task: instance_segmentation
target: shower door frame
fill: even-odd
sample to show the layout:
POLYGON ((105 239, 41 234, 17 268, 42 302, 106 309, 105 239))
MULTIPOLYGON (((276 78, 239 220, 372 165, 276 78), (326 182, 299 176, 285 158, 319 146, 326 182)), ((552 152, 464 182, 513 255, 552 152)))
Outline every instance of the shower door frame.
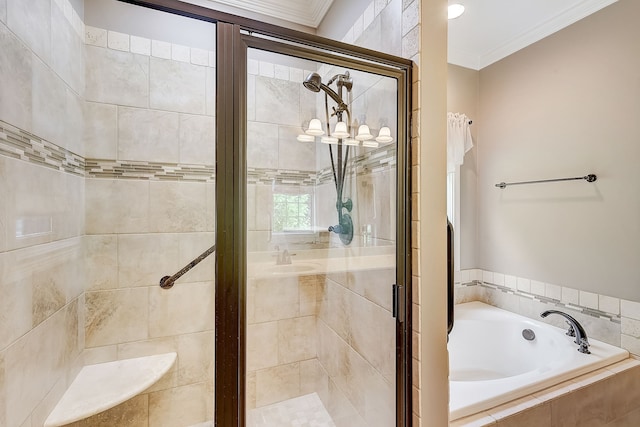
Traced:
MULTIPOLYGON (((239 61, 235 64, 236 76, 242 76, 237 89, 242 111, 242 118, 246 111, 246 84, 247 50, 250 48, 348 68, 397 79, 398 95, 397 114, 398 122, 396 179, 397 177, 396 198, 396 283, 399 287, 397 306, 393 309, 396 320, 396 427, 408 427, 412 425, 411 398, 412 387, 411 378, 411 304, 410 291, 411 287, 410 236, 410 183, 409 142, 409 84, 412 75, 406 70, 332 54, 322 51, 239 33, 239 42, 233 45, 242 50, 233 56, 239 61)), ((246 125, 241 133, 245 139, 237 145, 243 152, 237 157, 245 159, 246 139, 246 125)), ((246 167, 243 168, 243 176, 236 178, 244 180, 246 176, 246 167)), ((388 292, 392 293, 392 284, 390 283, 388 292)), ((242 232, 244 239, 246 228, 242 232)), ((246 294, 243 298, 246 304, 246 294)), ((246 218, 243 223, 246 227, 246 218)), ((246 258, 243 265, 246 267, 246 258)))
POLYGON ((221 427, 245 427, 246 319, 246 184, 246 100, 247 48, 252 47, 322 61, 328 59, 337 64, 348 65, 398 79, 398 109, 396 215, 396 266, 397 304, 394 308, 396 315, 396 427, 410 427, 412 423, 412 368, 411 233, 410 141, 412 61, 406 59, 337 41, 175 0, 118 0, 124 2, 217 24, 216 25, 216 198, 215 357, 215 395, 214 424, 221 427), (254 33, 280 41, 249 36, 254 33))

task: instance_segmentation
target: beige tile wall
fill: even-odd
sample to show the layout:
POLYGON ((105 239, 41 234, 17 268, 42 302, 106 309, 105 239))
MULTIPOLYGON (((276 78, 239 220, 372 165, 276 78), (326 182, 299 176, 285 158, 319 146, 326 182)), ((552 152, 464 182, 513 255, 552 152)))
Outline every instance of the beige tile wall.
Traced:
POLYGON ((384 300, 383 293, 389 298, 389 285, 394 271, 373 271, 335 275, 334 281, 322 275, 269 279, 253 279, 248 289, 247 383, 248 395, 247 408, 260 407, 313 392, 317 392, 338 426, 388 426, 395 412, 394 364, 394 320, 389 312, 390 301, 385 301, 383 308, 373 301, 384 300), (388 345, 380 344, 380 335, 387 336, 388 345), (332 327, 340 330, 339 334, 332 327))
MULTIPOLYGON (((66 386, 81 362, 79 357, 84 344, 84 331, 79 324, 84 308, 84 299, 82 293, 82 259, 80 238, 73 238, 3 253, 0 256, 1 270, 3 279, 2 324, 0 328, 1 345, 6 372, 0 385, 6 395, 1 404, 6 415, 5 426, 20 426, 28 416, 50 403, 44 401, 48 393, 54 389, 58 399, 57 388, 66 386)), ((45 419, 35 418, 41 422, 45 419)))
MULTIPOLYGON (((0 293, 0 425, 10 427, 39 427, 81 365, 81 352, 84 346, 84 268, 82 250, 84 195, 83 178, 48 165, 35 164, 26 155, 12 157, 0 156, 0 293)), ((79 32, 79 19, 69 4, 66 12, 60 1, 40 0, 29 2, 1 0, 0 8, 0 120, 35 135, 32 142, 38 146, 43 139, 61 151, 66 149, 76 155, 83 156, 83 76, 78 72, 84 68, 83 44, 79 32)))
MULTIPOLYGON (((161 380, 137 398, 84 422, 98 424, 124 420, 131 425, 149 425, 184 426, 206 421, 213 418, 214 257, 207 258, 178 280, 171 290, 163 290, 157 285, 161 277, 175 273, 215 243, 214 183, 205 181, 128 179, 124 177, 86 178, 86 255, 87 279, 85 331, 86 335, 85 363, 95 363, 172 351, 179 353, 176 364, 161 380)), ((95 28, 87 27, 86 66, 87 98, 85 138, 87 157, 115 162, 135 162, 143 168, 146 161, 171 165, 210 166, 215 165, 215 118, 211 110, 215 69, 210 66, 208 52, 95 28)))
MULTIPOLYGON (((318 316, 318 361, 326 373, 331 384, 328 395, 319 394, 324 403, 335 401, 334 391, 345 396, 366 426, 388 426, 394 423, 395 409, 395 321, 390 312, 391 300, 390 285, 395 279, 395 269, 351 272, 328 275, 321 287, 318 316)), ((334 420, 340 418, 340 414, 331 414, 334 420)))
POLYGON ((313 392, 318 393, 338 426, 387 426, 392 422, 395 411, 395 345, 395 322, 390 312, 390 288, 394 275, 393 269, 330 275, 317 275, 251 279, 249 283, 247 315, 248 322, 247 351, 248 362, 247 369, 248 408, 260 407, 313 392), (379 339, 386 336, 386 344, 379 339))
POLYGON ((0 21, 3 21, 1 22, 6 23, 7 17, 7 0, 0 0, 0 21))
POLYGON ((308 386, 315 383, 315 372, 309 369, 309 364, 316 361, 317 351, 316 322, 318 290, 325 276, 319 275, 299 276, 250 279, 248 283, 247 313, 247 407, 250 409, 267 405, 315 391, 308 386))
MULTIPOLYGON (((404 57, 413 60, 415 64, 420 64, 420 2, 416 0, 377 0, 372 2, 362 16, 358 18, 354 24, 344 37, 343 41, 404 57), (397 32, 389 31, 390 28, 398 28, 397 32)), ((421 368, 420 302, 422 293, 421 272, 419 262, 420 248, 419 244, 420 212, 419 162, 420 154, 419 114, 420 110, 419 88, 420 86, 418 68, 414 67, 413 78, 411 139, 412 193, 411 200, 412 258, 414 262, 412 269, 412 279, 413 321, 412 325, 413 335, 412 339, 413 355, 412 366, 413 398, 413 425, 417 426, 421 425, 421 385, 422 381, 421 368)))

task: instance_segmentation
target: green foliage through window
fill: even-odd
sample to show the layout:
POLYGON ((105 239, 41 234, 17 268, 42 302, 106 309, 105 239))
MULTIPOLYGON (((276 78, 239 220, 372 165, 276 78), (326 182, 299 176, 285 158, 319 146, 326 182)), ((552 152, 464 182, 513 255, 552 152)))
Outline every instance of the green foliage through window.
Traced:
POLYGON ((273 196, 273 231, 278 232, 287 231, 310 230, 312 220, 311 216, 312 210, 312 194, 289 194, 275 193, 273 196))

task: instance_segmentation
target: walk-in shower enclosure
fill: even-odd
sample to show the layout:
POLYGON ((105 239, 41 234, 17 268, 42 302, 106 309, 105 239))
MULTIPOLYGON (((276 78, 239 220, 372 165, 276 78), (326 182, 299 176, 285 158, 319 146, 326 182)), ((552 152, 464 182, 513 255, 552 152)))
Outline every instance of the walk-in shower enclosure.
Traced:
MULTIPOLYGON (((55 271, 47 287, 33 291, 55 305, 44 305, 28 324, 48 323, 30 336, 20 325, 0 342, 4 347, 26 337, 0 360, 6 367, 21 363, 45 383, 28 383, 12 369, 1 371, 18 394, 6 397, 8 425, 20 425, 63 388, 48 372, 59 370, 58 361, 66 363, 63 377, 72 377, 81 365, 176 351, 176 365, 148 391, 79 425, 116 425, 126 419, 150 425, 191 425, 212 421, 222 427, 253 426, 269 414, 311 402, 335 426, 366 427, 409 426, 411 414, 410 281, 408 125, 411 61, 173 0, 85 0, 84 39, 58 31, 58 2, 50 2, 55 47, 70 45, 64 56, 29 49, 0 21, 1 41, 17 55, 25 50, 28 62, 15 62, 15 69, 30 65, 35 80, 33 108, 52 120, 42 124, 19 120, 17 108, 0 132, 28 144, 59 146, 50 157, 68 162, 65 171, 0 156, 1 173, 16 183, 16 194, 31 191, 18 177, 29 176, 40 183, 68 180, 84 221, 72 224, 63 205, 49 224, 35 206, 6 205, 7 218, 31 211, 2 247, 3 276, 20 283, 30 265, 21 251, 31 250, 39 268, 55 271), (68 345, 46 363, 37 362, 39 342, 49 338, 49 326, 77 330, 75 338, 54 337, 68 345), (214 244, 217 250, 179 278, 171 289, 161 289, 159 279, 177 272, 214 244), (63 143, 62 131, 72 127, 71 118, 81 123, 77 146, 63 143), (49 228, 64 231, 65 247, 39 231, 49 228), (309 75, 339 95, 343 105, 325 89, 303 84, 309 75), (323 135, 309 135, 311 119, 320 119, 323 135), (348 135, 334 138, 338 119, 345 121, 348 135), (372 138, 356 139, 360 124, 369 126, 372 138), (62 321, 54 314, 67 304, 62 321), (336 86, 349 81, 349 91, 336 86), (335 114, 344 106, 350 113, 335 114)), ((56 205, 56 194, 38 204, 56 205)), ((38 35, 16 33, 27 41, 38 35)))

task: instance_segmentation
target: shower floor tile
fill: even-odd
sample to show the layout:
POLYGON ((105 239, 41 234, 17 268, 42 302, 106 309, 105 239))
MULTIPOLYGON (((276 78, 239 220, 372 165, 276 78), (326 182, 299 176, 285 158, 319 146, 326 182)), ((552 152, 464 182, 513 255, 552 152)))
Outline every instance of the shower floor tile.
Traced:
POLYGON ((306 395, 263 407, 254 409, 248 412, 247 427, 335 427, 335 424, 326 410, 319 397, 316 393, 306 395))
MULTIPOLYGON (((317 393, 313 393, 267 406, 250 410, 247 415, 247 427, 335 427, 334 423, 321 401, 317 393)), ((213 423, 210 421, 192 426, 190 427, 213 427, 213 423)))

